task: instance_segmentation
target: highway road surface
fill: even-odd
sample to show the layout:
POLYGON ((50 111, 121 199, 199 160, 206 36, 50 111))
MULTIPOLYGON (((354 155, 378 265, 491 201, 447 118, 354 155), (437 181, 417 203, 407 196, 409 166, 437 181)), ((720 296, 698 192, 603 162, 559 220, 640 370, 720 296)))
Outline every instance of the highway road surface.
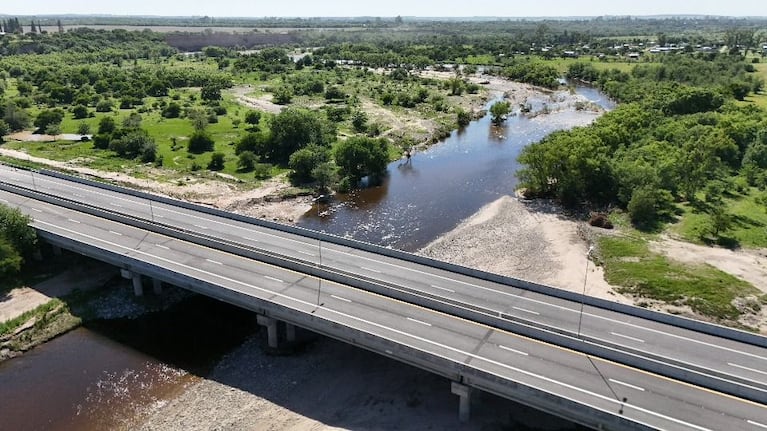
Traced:
POLYGON ((767 349, 608 310, 475 278, 435 268, 260 226, 149 200, 133 196, 0 165, 0 180, 86 204, 171 226, 305 261, 384 284, 419 291, 434 297, 484 310, 488 313, 592 341, 673 364, 758 390, 765 397, 757 400, 767 402, 767 349))
MULTIPOLYGON (((19 208, 34 218, 33 225, 37 229, 66 237, 109 253, 160 267, 230 291, 239 292, 251 298, 256 310, 264 303, 273 303, 381 339, 389 340, 432 358, 443 360, 493 376, 502 382, 510 382, 508 397, 513 399, 513 382, 579 403, 585 411, 606 412, 626 420, 665 430, 767 430, 767 409, 764 405, 730 396, 554 346, 501 330, 333 282, 321 282, 316 278, 223 252, 6 192, 0 190, 0 202, 19 208)), ((443 287, 459 287, 442 279, 443 287)), ((396 357, 396 352, 387 351, 379 353, 396 357)))

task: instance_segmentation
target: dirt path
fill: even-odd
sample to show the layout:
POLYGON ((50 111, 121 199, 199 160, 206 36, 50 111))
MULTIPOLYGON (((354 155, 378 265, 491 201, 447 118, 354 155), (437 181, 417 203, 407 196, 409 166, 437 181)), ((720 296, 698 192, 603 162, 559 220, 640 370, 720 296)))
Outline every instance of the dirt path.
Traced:
POLYGON ((48 302, 52 299, 64 296, 76 289, 87 290, 101 286, 116 275, 116 270, 110 265, 93 261, 86 266, 70 269, 60 274, 35 285, 31 287, 25 287, 14 289, 5 295, 0 295, 0 322, 5 322, 19 316, 24 313, 48 302))
POLYGON ((272 100, 273 96, 268 94, 262 96, 257 98, 249 96, 247 95, 254 91, 253 86, 249 85, 241 85, 228 90, 236 99, 239 103, 247 107, 275 114, 280 113, 284 108, 284 106, 273 103, 272 100))

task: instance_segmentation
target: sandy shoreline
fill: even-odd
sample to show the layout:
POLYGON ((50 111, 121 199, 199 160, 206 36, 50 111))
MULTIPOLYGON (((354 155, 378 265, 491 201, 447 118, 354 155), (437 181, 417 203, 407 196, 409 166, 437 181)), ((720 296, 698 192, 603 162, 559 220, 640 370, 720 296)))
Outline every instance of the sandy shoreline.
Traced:
POLYGON ((604 281, 603 269, 586 259, 589 246, 578 230, 591 228, 584 223, 575 221, 565 216, 556 204, 546 201, 525 201, 506 195, 484 207, 453 230, 424 247, 420 253, 426 256, 453 263, 580 293, 585 291, 588 295, 624 303, 631 303, 631 299, 615 292, 611 286, 604 281))

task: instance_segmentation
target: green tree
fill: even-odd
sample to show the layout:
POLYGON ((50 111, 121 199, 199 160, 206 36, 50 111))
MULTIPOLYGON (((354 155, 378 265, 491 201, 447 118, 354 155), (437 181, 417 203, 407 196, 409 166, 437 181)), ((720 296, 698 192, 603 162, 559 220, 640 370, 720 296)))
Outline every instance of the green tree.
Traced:
POLYGON ((116 130, 116 123, 114 118, 110 116, 102 117, 99 122, 97 134, 110 134, 116 130))
POLYGON ((294 94, 292 89, 288 86, 280 86, 274 91, 273 98, 273 103, 281 105, 285 105, 290 103, 294 94))
POLYGON ((0 238, 4 238, 11 246, 23 256, 31 254, 37 243, 37 238, 35 230, 30 225, 32 219, 28 216, 22 214, 20 210, 0 204, 0 238))
POLYGON ((341 176, 349 177, 354 183, 367 176, 379 177, 385 173, 388 160, 387 143, 385 139, 376 139, 364 137, 352 137, 344 141, 339 142, 334 149, 334 156, 336 164, 339 168, 341 176))
POLYGON ((253 110, 249 110, 245 115, 245 122, 250 125, 253 126, 257 126, 259 123, 261 119, 261 112, 253 110))
POLYGON ((136 112, 132 112, 129 116, 124 119, 122 124, 123 128, 130 129, 140 129, 142 124, 142 118, 140 114, 136 112))
POLYGON ((201 132, 205 130, 208 124, 208 116, 206 112, 200 109, 191 109, 186 114, 187 118, 191 121, 192 125, 197 132, 201 132))
POLYGON ((211 155, 211 159, 207 167, 210 170, 215 171, 219 171, 224 169, 225 161, 225 154, 218 152, 216 152, 211 155))
POLYGON ((315 180, 312 174, 313 169, 321 164, 330 160, 330 150, 326 147, 320 146, 315 144, 311 144, 295 152, 290 156, 288 165, 291 170, 291 180, 297 184, 302 184, 311 182, 315 180))
POLYGON ((170 102, 162 111, 161 115, 165 118, 178 118, 181 113, 181 106, 176 102, 170 102))
POLYGON ((336 138, 336 131, 334 125, 316 112, 297 108, 287 108, 273 118, 271 124, 271 134, 270 149, 266 155, 270 160, 282 163, 287 162, 291 154, 307 145, 314 144, 321 146, 327 146, 336 138))
POLYGON ((0 279, 4 279, 17 273, 20 271, 23 260, 21 256, 5 238, 0 237, 0 279))
POLYGON ((83 119, 88 117, 88 108, 84 105, 77 105, 72 109, 73 117, 76 119, 83 119))
POLYGON ((213 139, 209 134, 204 131, 200 131, 198 130, 193 133, 189 140, 188 145, 188 151, 191 153, 199 154, 210 151, 213 151, 215 143, 213 139))
POLYGON ((236 145, 235 152, 238 155, 244 152, 252 152, 259 156, 268 157, 272 148, 270 135, 260 132, 249 132, 238 141, 236 145))
POLYGON ((11 128, 10 127, 5 121, 0 119, 0 143, 2 143, 4 139, 4 137, 10 133, 11 132, 11 128))
POLYGON ((355 131, 359 133, 364 133, 367 129, 367 125, 368 117, 366 113, 360 110, 357 110, 352 113, 351 120, 352 125, 355 131))
POLYGON ((60 109, 55 109, 51 110, 44 110, 39 113, 36 118, 34 122, 34 126, 40 131, 45 132, 49 126, 54 125, 59 125, 64 117, 64 112, 60 109))
POLYGON ((507 115, 510 113, 510 103, 507 101, 500 101, 493 104, 490 109, 491 119, 494 125, 498 125, 502 124, 505 120, 507 115))
POLYGON ((661 220, 661 218, 668 215, 673 205, 673 198, 667 190, 659 189, 654 187, 646 186, 637 189, 633 192, 627 208, 632 223, 639 228, 650 229, 656 226, 661 220))
POLYGON ((217 101, 222 99, 221 92, 221 88, 216 85, 212 85, 208 84, 210 85, 203 86, 201 90, 201 98, 208 102, 217 101))
POLYGON ((721 201, 712 204, 708 212, 709 220, 709 233, 717 238, 732 229, 734 222, 732 215, 727 212, 727 208, 725 203, 721 201))
POLYGON ((238 171, 243 172, 249 172, 254 169, 255 165, 258 161, 258 158, 253 151, 244 151, 239 154, 237 166, 238 166, 238 171))
POLYGON ((119 156, 124 158, 133 159, 139 157, 145 162, 150 162, 155 160, 156 154, 156 145, 154 141, 145 130, 138 128, 124 128, 115 132, 109 142, 108 148, 113 151, 119 156))
POLYGON ((112 101, 107 99, 106 99, 99 101, 96 105, 96 111, 101 113, 108 112, 112 112, 114 105, 112 101))
POLYGON ((8 102, 5 106, 3 120, 10 127, 11 131, 19 131, 29 127, 31 123, 31 119, 28 113, 13 102, 8 102))
POLYGON ((317 184, 317 189, 320 193, 324 193, 328 191, 331 185, 335 184, 338 180, 337 167, 330 161, 321 163, 312 169, 311 175, 315 180, 317 184))

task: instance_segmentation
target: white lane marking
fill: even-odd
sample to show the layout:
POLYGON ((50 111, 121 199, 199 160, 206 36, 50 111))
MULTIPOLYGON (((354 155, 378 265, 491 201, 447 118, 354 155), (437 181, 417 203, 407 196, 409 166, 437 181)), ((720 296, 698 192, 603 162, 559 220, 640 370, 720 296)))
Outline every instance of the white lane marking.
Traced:
POLYGON ((69 218, 68 217, 68 221, 78 224, 82 223, 81 222, 77 220, 69 218))
POLYGON ((199 229, 207 230, 208 228, 206 226, 200 225, 195 224, 194 227, 201 228, 199 229))
POLYGON ((540 315, 540 313, 535 311, 529 310, 524 308, 513 306, 512 308, 516 310, 524 312, 535 315, 540 315))
POLYGON ((161 215, 157 214, 152 215, 156 218, 164 218, 166 217, 161 215))
POLYGON ((614 332, 610 332, 610 334, 615 336, 620 337, 634 341, 641 343, 645 343, 645 341, 641 339, 618 333, 614 332))
POLYGON ((268 276, 264 276, 264 278, 281 283, 284 283, 284 281, 280 279, 274 277, 268 276))
POLYGON ((245 239, 250 241, 257 242, 261 242, 257 239, 249 237, 245 237, 245 239))
POLYGON ((381 273, 381 271, 379 270, 374 269, 365 267, 360 267, 362 270, 371 272, 376 273, 381 273))
POLYGON ((80 198, 83 198, 84 196, 80 194, 76 193, 73 193, 73 196, 80 198))
POLYGON ((115 235, 119 236, 123 236, 123 234, 122 233, 110 230, 109 231, 109 232, 115 235))
MULTIPOLYGON (((480 285, 450 278, 440 275, 372 258, 359 254, 350 253, 340 250, 331 249, 330 250, 342 254, 359 258, 380 264, 384 264, 396 268, 446 280, 453 283, 460 283, 497 294, 507 296, 574 313, 579 310, 571 308, 553 304, 544 301, 526 297, 480 285)), ((715 344, 629 323, 590 313, 584 313, 585 315, 616 324, 622 325, 681 340, 733 353, 767 361, 767 357, 760 356, 752 353, 741 351, 715 344)), ((56 182, 61 185, 72 189, 88 191, 89 193, 117 199, 139 205, 150 206, 142 200, 135 201, 131 199, 123 198, 124 194, 118 192, 110 194, 102 193, 95 187, 86 188, 72 185, 66 180, 57 181, 42 179, 43 181, 56 182)), ((184 213, 168 208, 162 208, 167 212, 210 222, 225 226, 252 232, 252 227, 245 227, 217 220, 211 214, 206 217, 201 217, 191 213, 184 213)), ((305 241, 300 241, 289 237, 272 234, 261 230, 259 234, 276 238, 296 243, 305 244, 305 241)))
POLYGON ((392 351, 387 349, 386 351, 385 349, 385 353, 391 355, 394 353, 392 351))
POLYGON ((767 375, 767 372, 764 371, 751 368, 737 364, 733 363, 728 363, 728 365, 734 367, 761 374, 767 375))
POLYGON ((299 250, 298 252, 305 255, 312 256, 316 256, 315 254, 308 252, 299 250))
MULTIPOLYGON (((449 346, 393 328, 336 310, 326 307, 318 306, 312 302, 297 299, 281 293, 262 288, 218 274, 212 273, 148 253, 141 250, 131 248, 56 225, 42 221, 37 221, 34 223, 52 226, 61 230, 137 254, 148 256, 182 268, 220 279, 252 290, 256 290, 286 299, 305 306, 319 308, 327 312, 352 320, 364 323, 380 329, 384 329, 401 336, 413 339, 423 343, 433 345, 460 354, 466 355, 481 361, 549 383, 561 386, 570 390, 591 396, 605 402, 631 408, 649 415, 703 431, 711 431, 710 429, 687 422, 635 405, 621 402, 612 397, 592 392, 583 388, 525 370, 449 346)), ((524 384, 535 389, 543 390, 545 388, 526 383, 524 384)), ((503 376, 497 373, 487 372, 500 378, 510 379, 508 376, 503 376)), ((248 294, 235 288, 227 288, 222 286, 223 288, 246 294, 248 294)), ((435 356, 445 359, 450 359, 443 355, 431 353, 435 356)), ((572 401, 576 400, 563 395, 562 397, 572 401)), ((415 347, 399 341, 399 343, 409 347, 415 347)), ((398 341, 381 336, 383 338, 396 342, 398 341)))
POLYGON ((432 284, 431 287, 442 290, 453 293, 455 293, 455 290, 447 288, 432 284))
POLYGON ((110 202, 110 205, 117 207, 120 207, 121 209, 122 205, 115 203, 110 202))
POLYGON ((351 303, 352 301, 348 299, 334 295, 331 295, 331 297, 344 302, 351 303))
POLYGON ((0 201, 5 203, 9 203, 9 201, 5 199, 0 198, 0 201))
POLYGON ((499 348, 504 350, 508 351, 521 355, 525 356, 529 356, 529 354, 525 352, 518 350, 502 345, 498 345, 499 348))
POLYGON ((747 420, 747 424, 748 423, 757 427, 767 429, 767 425, 751 420, 747 420))
MULTIPOLYGON (((524 296, 460 280, 454 279, 437 274, 424 271, 388 262, 379 258, 375 259, 359 254, 350 253, 342 250, 328 248, 334 252, 374 262, 396 268, 448 281, 452 283, 460 283, 467 286, 491 292, 497 294, 535 303, 540 305, 574 313, 579 313, 579 309, 571 308, 524 296)), ((622 321, 599 315, 590 313, 583 313, 584 315, 617 324, 627 326, 633 328, 698 344, 718 349, 767 361, 767 357, 763 357, 755 354, 741 351, 719 345, 674 334, 651 328, 644 327, 639 325, 622 321)), ((512 285, 516 289, 521 289, 512 285)))
POLYGON ((170 250, 170 248, 164 245, 160 244, 155 244, 156 247, 168 250, 170 250))
POLYGON ((644 388, 634 385, 624 382, 610 378, 609 381, 613 382, 614 383, 640 391, 644 392, 645 390, 644 388))
POLYGON ((206 257, 206 261, 210 262, 211 263, 219 265, 223 265, 223 263, 215 260, 207 259, 206 257))
POLYGON ((39 209, 35 208, 31 208, 31 210, 37 212, 42 213, 43 211, 39 209))
POLYGON ((431 327, 433 325, 430 323, 426 322, 416 319, 408 317, 407 316, 407 320, 423 325, 431 327))

